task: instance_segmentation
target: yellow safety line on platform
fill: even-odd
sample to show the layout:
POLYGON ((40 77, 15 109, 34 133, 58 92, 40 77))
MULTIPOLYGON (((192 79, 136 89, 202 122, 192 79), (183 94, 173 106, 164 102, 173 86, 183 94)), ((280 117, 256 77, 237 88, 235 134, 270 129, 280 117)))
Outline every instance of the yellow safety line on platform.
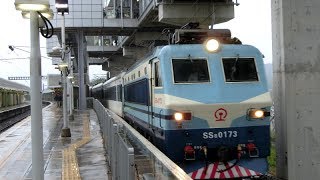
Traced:
POLYGON ((78 162, 77 163, 76 151, 78 148, 89 142, 91 138, 90 136, 89 121, 88 117, 85 117, 83 121, 83 136, 81 140, 76 142, 72 144, 67 148, 66 147, 63 151, 62 172, 62 180, 79 180, 81 179, 78 162))

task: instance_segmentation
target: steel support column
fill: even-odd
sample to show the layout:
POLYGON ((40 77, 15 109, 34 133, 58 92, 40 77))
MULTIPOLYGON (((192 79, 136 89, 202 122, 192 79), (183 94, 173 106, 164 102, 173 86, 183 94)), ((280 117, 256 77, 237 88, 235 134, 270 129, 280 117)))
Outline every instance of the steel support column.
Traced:
POLYGON ((44 172, 43 151, 43 128, 42 113, 42 109, 41 76, 41 60, 40 51, 39 30, 39 26, 38 13, 35 11, 30 11, 30 32, 31 40, 30 69, 30 76, 31 98, 31 130, 32 152, 32 175, 33 179, 40 180, 44 180, 44 172))
MULTIPOLYGON (((67 92, 68 94, 67 88, 68 90, 67 83, 67 72, 68 66, 67 66, 62 69, 63 76, 62 80, 63 88, 63 119, 64 123, 63 128, 61 132, 61 137, 71 137, 71 132, 69 126, 69 121, 68 110, 68 106, 67 108, 68 103, 67 92)), ((66 56, 66 52, 65 33, 65 21, 64 12, 62 12, 62 23, 61 30, 62 48, 62 59, 63 63, 67 64, 68 62, 69 61, 65 58, 70 58, 66 56)))
POLYGON ((82 30, 79 30, 78 33, 79 38, 78 39, 78 67, 79 81, 78 79, 79 87, 79 110, 86 110, 87 107, 86 102, 86 93, 84 77, 84 65, 85 67, 84 60, 84 35, 82 30))

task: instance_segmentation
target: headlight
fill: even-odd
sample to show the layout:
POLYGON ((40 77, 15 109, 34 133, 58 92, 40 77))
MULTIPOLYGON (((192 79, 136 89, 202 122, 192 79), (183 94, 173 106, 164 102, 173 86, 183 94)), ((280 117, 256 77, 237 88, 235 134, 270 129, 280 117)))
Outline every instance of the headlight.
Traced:
POLYGON ((258 109, 249 109, 247 113, 248 116, 253 119, 261 119, 265 117, 266 116, 268 116, 268 112, 264 111, 266 110, 258 109))
POLYGON ((177 121, 181 121, 183 118, 183 114, 178 112, 179 113, 174 113, 174 119, 177 121))
POLYGON ((254 111, 254 117, 257 118, 263 118, 264 116, 264 112, 261 110, 258 110, 254 111))
POLYGON ((173 120, 179 121, 184 120, 191 120, 192 115, 191 114, 190 112, 177 112, 173 114, 173 120))
POLYGON ((218 50, 220 46, 220 44, 217 40, 213 39, 210 39, 206 41, 205 44, 205 48, 210 52, 214 52, 218 51, 218 50))

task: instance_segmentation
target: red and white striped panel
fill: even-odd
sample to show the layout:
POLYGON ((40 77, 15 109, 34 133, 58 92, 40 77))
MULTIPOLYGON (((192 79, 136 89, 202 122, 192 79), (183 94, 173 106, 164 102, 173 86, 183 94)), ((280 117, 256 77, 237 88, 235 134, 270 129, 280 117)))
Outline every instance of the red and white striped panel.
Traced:
POLYGON ((198 170, 188 174, 192 179, 224 179, 244 177, 258 176, 262 174, 260 173, 252 170, 236 165, 229 169, 228 168, 232 166, 234 164, 230 163, 222 163, 216 162, 212 164, 210 164, 205 170, 205 167, 198 169, 198 170), (228 169, 228 170, 220 172, 218 172, 225 169, 228 169))

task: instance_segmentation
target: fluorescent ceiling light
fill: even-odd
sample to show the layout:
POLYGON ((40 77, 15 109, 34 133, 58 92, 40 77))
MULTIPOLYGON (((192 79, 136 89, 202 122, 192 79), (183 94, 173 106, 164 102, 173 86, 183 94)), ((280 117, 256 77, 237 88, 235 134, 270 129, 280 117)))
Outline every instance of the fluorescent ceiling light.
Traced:
MULTIPOLYGON (((41 14, 45 17, 50 20, 51 19, 53 19, 53 13, 51 9, 50 10, 49 12, 41 12, 41 14)), ((30 19, 30 12, 22 11, 22 13, 21 13, 23 17, 23 18, 28 19, 30 19)), ((40 15, 39 16, 40 18, 40 15)))
POLYGON ((48 0, 15 0, 15 6, 17 10, 24 11, 47 11, 49 8, 49 4, 48 0))
POLYGON ((61 9, 61 8, 65 9, 68 8, 68 4, 55 4, 55 6, 57 9, 61 9))

